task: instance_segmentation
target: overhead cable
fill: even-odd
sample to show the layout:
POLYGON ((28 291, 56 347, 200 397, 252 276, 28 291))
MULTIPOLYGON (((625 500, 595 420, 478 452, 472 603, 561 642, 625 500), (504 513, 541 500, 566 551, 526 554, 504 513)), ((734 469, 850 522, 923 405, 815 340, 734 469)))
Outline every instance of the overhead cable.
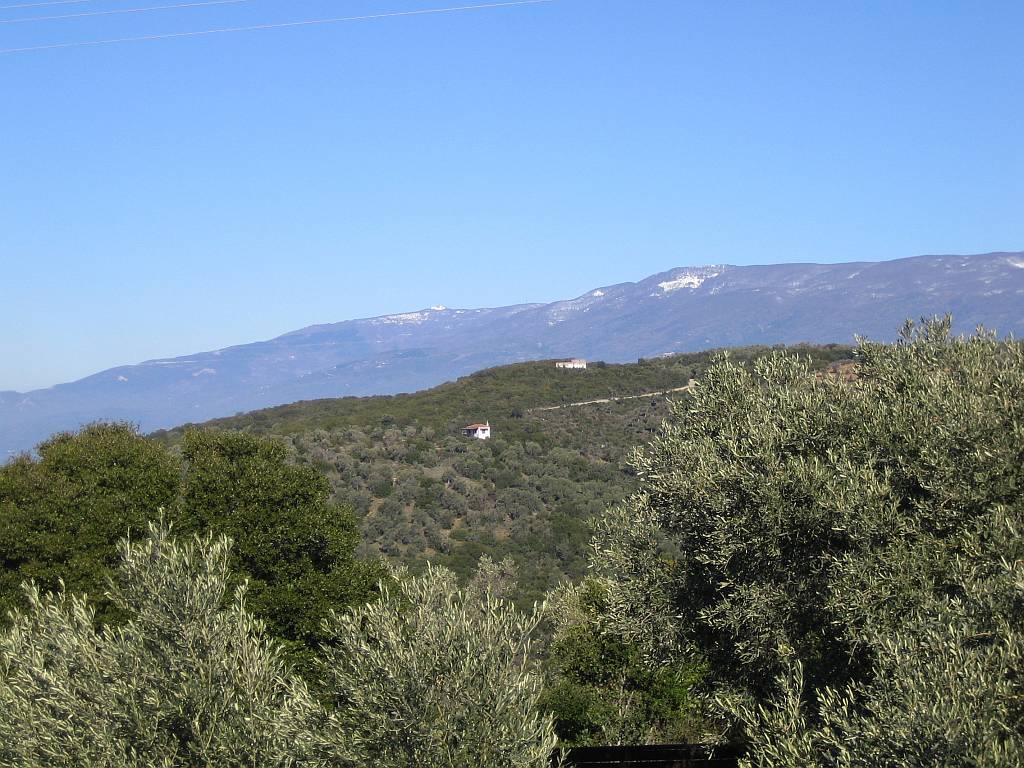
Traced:
POLYGON ((4 10, 8 10, 32 8, 47 6, 81 4, 95 1, 93 0, 48 0, 44 2, 22 3, 20 4, 0 6, 0 11, 4 10))
POLYGON ((136 8, 128 8, 83 12, 68 14, 28 17, 0 20, 0 24, 12 24, 73 19, 123 14, 134 14, 158 11, 184 9, 252 2, 254 0, 206 0, 202 2, 191 2, 136 8))
POLYGON ((519 6, 547 4, 558 0, 509 0, 509 1, 416 10, 387 12, 362 15, 222 28, 150 35, 48 44, 24 47, 0 49, 0 55, 82 47, 89 47, 134 42, 143 42, 168 39, 207 36, 218 34, 248 32, 289 28, 293 28, 400 17, 407 17, 519 6))

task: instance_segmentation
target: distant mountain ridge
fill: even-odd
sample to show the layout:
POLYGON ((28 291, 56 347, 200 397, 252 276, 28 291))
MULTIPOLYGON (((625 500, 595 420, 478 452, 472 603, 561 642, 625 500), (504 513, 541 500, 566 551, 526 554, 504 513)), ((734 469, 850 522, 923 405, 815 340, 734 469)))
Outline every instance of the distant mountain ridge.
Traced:
POLYGON ((956 331, 969 332, 979 324, 1019 336, 1024 329, 1024 252, 1002 252, 970 256, 924 256, 881 262, 745 266, 713 265, 672 269, 637 282, 599 287, 572 300, 484 309, 454 309, 438 306, 418 311, 307 327, 267 341, 109 369, 77 381, 26 393, 0 392, 0 457, 31 448, 51 433, 96 420, 127 420, 151 430, 304 399, 414 391, 494 365, 572 355, 618 363, 667 353, 754 344, 851 342, 855 333, 881 340, 892 339, 904 319, 953 312, 956 331))

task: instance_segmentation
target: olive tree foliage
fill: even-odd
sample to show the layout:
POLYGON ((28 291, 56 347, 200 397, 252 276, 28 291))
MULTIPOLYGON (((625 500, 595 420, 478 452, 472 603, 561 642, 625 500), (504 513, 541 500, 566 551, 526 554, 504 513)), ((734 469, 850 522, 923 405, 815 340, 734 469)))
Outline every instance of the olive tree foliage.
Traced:
POLYGON ((690 657, 707 661, 712 699, 750 747, 749 764, 771 766, 1018 765, 1024 763, 1024 680, 1021 675, 1024 631, 1024 349, 982 330, 970 338, 951 338, 949 318, 906 326, 897 344, 858 343, 856 381, 813 374, 803 360, 779 352, 745 368, 724 358, 710 369, 691 399, 678 403, 658 440, 633 458, 642 489, 598 522, 592 565, 607 589, 612 629, 656 657, 690 657))
POLYGON ((465 592, 466 599, 470 601, 475 600, 485 604, 488 598, 502 600, 512 600, 517 590, 518 582, 518 566, 510 556, 505 556, 499 563, 486 554, 480 557, 475 571, 466 585, 465 592))
POLYGON ((531 635, 538 626, 539 614, 525 615, 485 586, 495 577, 494 563, 487 564, 472 595, 459 589, 456 575, 444 568, 430 567, 419 577, 397 568, 378 601, 347 614, 335 614, 328 624, 334 636, 327 651, 325 690, 330 693, 332 713, 322 735, 326 759, 334 764, 383 768, 540 768, 547 765, 556 741, 550 717, 537 711, 542 682, 531 663, 531 635))
POLYGON ((300 764, 311 743, 310 721, 318 711, 302 682, 287 671, 276 648, 246 608, 244 586, 227 605, 229 540, 198 538, 180 545, 170 540, 166 525, 151 526, 149 540, 121 543, 121 564, 108 598, 128 619, 123 625, 95 630, 94 611, 84 599, 62 592, 43 594, 32 584, 26 586, 29 609, 13 614, 13 626, 0 637, 0 766, 26 768, 57 766, 102 766, 106 768, 228 766, 291 766, 300 764))

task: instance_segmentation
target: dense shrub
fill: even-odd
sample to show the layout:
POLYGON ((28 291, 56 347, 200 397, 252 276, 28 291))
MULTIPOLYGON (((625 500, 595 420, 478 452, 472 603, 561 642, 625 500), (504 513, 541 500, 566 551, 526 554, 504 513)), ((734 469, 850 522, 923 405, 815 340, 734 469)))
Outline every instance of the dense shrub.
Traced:
MULTIPOLYGON (((296 460, 328 476, 336 501, 361 513, 362 555, 385 555, 418 570, 429 559, 454 568, 465 579, 482 551, 500 559, 510 554, 521 564, 521 605, 527 605, 563 579, 581 579, 588 536, 585 526, 562 527, 571 540, 554 533, 554 512, 575 517, 581 523, 635 490, 635 476, 625 459, 633 446, 646 443, 668 413, 668 399, 685 397, 685 393, 546 411, 535 408, 593 399, 675 389, 701 373, 713 355, 703 352, 659 358, 641 365, 608 365, 570 373, 556 372, 551 361, 519 364, 486 370, 429 390, 399 396, 332 399, 304 402, 212 422, 210 428, 274 434, 292 440, 296 460), (485 442, 461 437, 458 427, 485 418, 494 426, 494 438, 485 442), (423 480, 433 483, 440 479, 448 492, 439 497, 421 494, 423 480), (427 535, 418 512, 441 507, 451 515, 431 513, 427 535), (394 504, 387 507, 387 520, 379 517, 384 501, 401 501, 401 520, 396 519, 394 504), (514 517, 531 522, 513 527, 514 517)), ((819 367, 850 354, 849 348, 799 348, 819 367)), ((769 352, 765 347, 734 350, 735 358, 746 363, 769 352)), ((182 440, 185 429, 158 436, 176 444, 182 440)))

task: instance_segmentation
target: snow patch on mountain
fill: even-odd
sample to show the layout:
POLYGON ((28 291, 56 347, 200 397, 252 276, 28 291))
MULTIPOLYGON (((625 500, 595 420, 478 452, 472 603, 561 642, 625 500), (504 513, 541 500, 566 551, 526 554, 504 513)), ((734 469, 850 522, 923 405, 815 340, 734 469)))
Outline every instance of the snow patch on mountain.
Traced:
MULTIPOLYGON (((705 282, 721 274, 722 270, 716 267, 705 267, 696 269, 687 269, 675 274, 671 279, 657 283, 663 295, 687 288, 694 290, 698 288, 705 282)), ((658 297, 658 294, 651 294, 658 297)))
MULTIPOLYGON (((444 305, 435 305, 427 309, 414 312, 402 313, 382 316, 370 319, 369 322, 375 324, 406 324, 419 325, 430 319, 436 313, 444 312, 448 311, 448 307, 444 305)), ((460 310, 455 313, 460 314, 464 311, 460 310)))
POLYGON ((370 322, 376 324, 413 324, 418 325, 423 323, 431 314, 427 311, 420 311, 416 312, 403 313, 373 318, 370 322))
POLYGON ((692 288, 697 288, 707 279, 691 275, 685 275, 670 281, 665 281, 658 284, 664 293, 669 293, 685 287, 692 288))

